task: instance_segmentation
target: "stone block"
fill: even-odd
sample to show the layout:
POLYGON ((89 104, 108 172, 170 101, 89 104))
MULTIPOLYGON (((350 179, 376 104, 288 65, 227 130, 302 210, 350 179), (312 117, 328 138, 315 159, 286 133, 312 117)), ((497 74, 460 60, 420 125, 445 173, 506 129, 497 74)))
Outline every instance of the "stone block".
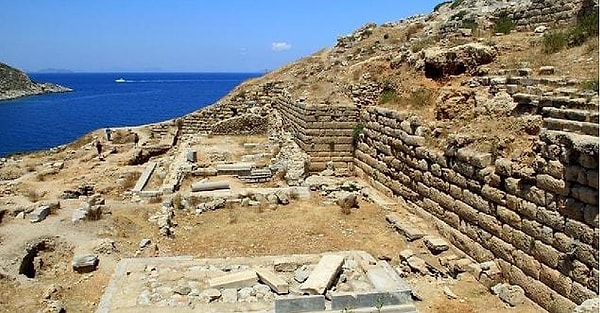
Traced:
POLYGON ((512 239, 513 237, 512 243, 515 247, 523 251, 528 254, 531 254, 533 247, 535 239, 529 235, 521 231, 513 229, 512 234, 512 239))
POLYGON ((488 185, 484 185, 481 190, 481 194, 487 199, 494 202, 494 203, 502 205, 506 205, 506 193, 503 191, 499 189, 492 187, 488 185))
POLYGON ((399 232, 405 236, 408 241, 413 241, 422 238, 425 234, 425 232, 416 227, 413 226, 408 223, 403 223, 401 217, 396 213, 393 213, 386 215, 386 220, 399 232))
POLYGON ((556 268, 561 258, 561 253, 559 252, 551 246, 545 244, 540 241, 536 240, 533 246, 532 253, 535 259, 549 266, 549 267, 556 268))
POLYGON ((311 273, 309 277, 299 288, 304 292, 311 294, 323 294, 331 285, 335 280, 340 272, 344 261, 344 255, 328 254, 329 255, 324 255, 311 273))
POLYGON ((478 218, 478 223, 481 228, 494 235, 499 237, 501 234, 502 230, 502 226, 501 224, 494 216, 483 213, 479 213, 478 218))
POLYGON ((400 292, 404 293, 405 300, 408 300, 410 297, 410 287, 403 279, 399 277, 395 270, 386 262, 378 262, 378 264, 373 266, 368 266, 365 268, 367 277, 377 292, 400 292))
POLYGON ((489 244, 489 249, 497 256, 505 260, 510 263, 514 263, 512 252, 515 248, 510 244, 505 242, 499 238, 494 236, 486 242, 489 244))
POLYGON ((588 289, 584 286, 576 282, 573 282, 572 287, 571 293, 569 298, 574 302, 577 304, 580 304, 589 299, 592 299, 598 297, 594 292, 588 289))
POLYGON ((478 224, 478 220, 479 212, 460 200, 455 200, 454 210, 461 218, 466 220, 475 225, 477 225, 478 224))
POLYGON ((595 230, 593 228, 581 222, 570 219, 566 219, 566 222, 564 232, 566 235, 591 245, 593 244, 595 230))
POLYGON ((344 310, 350 308, 354 309, 365 308, 375 308, 403 304, 407 302, 408 300, 406 295, 396 292, 344 292, 342 293, 337 293, 332 295, 331 304, 331 309, 335 311, 340 310, 344 310))
POLYGON ((279 276, 269 270, 263 269, 256 269, 256 273, 260 281, 269 286, 275 293, 280 294, 285 294, 289 293, 289 284, 279 276))
POLYGON ((208 282, 208 286, 211 288, 236 288, 251 287, 258 282, 257 272, 253 270, 247 270, 245 271, 237 272, 209 279, 208 282))
POLYGON ((512 176, 513 171, 512 162, 510 159, 502 158, 500 158, 495 161, 495 167, 496 173, 500 175, 509 177, 512 176))
POLYGON ((565 297, 569 297, 572 287, 572 280, 558 271, 547 266, 543 264, 541 264, 539 279, 541 282, 550 287, 565 297))
POLYGON ((593 189, 585 186, 577 186, 579 187, 575 187, 571 188, 571 195, 572 197, 581 201, 587 204, 593 205, 597 205, 598 203, 598 191, 597 189, 593 189))
POLYGON ((448 243, 444 240, 438 237, 427 236, 423 238, 426 247, 434 254, 438 254, 449 249, 449 247, 448 243))
POLYGON ((504 223, 508 224, 512 227, 516 229, 521 229, 521 219, 520 215, 516 213, 516 212, 505 207, 499 205, 496 209, 496 214, 497 212, 498 219, 504 223))
POLYGON ((309 296, 297 296, 279 297, 275 299, 275 313, 290 313, 313 312, 325 311, 325 297, 322 295, 311 295, 309 296))
POLYGON ((51 211, 50 206, 46 205, 42 205, 35 209, 33 212, 29 213, 30 221, 32 223, 37 223, 42 221, 49 215, 51 211))
POLYGON ((512 253, 514 264, 521 269, 524 273, 533 278, 539 280, 540 275, 541 265, 535 258, 527 254, 520 250, 516 249, 512 251, 512 253))
POLYGON ((539 174, 536 178, 536 186, 544 190, 557 194, 565 196, 567 195, 569 191, 566 187, 566 184, 564 180, 554 178, 550 175, 546 174, 539 174))
POLYGON ((192 184, 191 188, 193 192, 210 191, 217 190, 230 189, 230 187, 229 182, 225 181, 212 181, 208 182, 197 182, 193 184, 192 184))
POLYGON ((85 255, 74 256, 72 262, 72 269, 80 273, 86 273, 90 272, 95 271, 97 266, 99 262, 98 255, 93 254, 85 255))
POLYGON ((550 210, 540 207, 537 212, 537 216, 536 220, 543 224, 548 226, 552 228, 557 231, 563 231, 565 228, 565 218, 559 212, 550 210))

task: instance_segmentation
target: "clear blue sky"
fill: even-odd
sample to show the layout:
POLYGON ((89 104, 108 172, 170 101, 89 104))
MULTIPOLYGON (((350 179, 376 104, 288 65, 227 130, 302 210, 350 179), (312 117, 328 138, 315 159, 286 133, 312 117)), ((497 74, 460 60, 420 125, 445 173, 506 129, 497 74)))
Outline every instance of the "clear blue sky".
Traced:
POLYGON ((403 0, 229 0, 202 1, 198 0, 102 0, 94 1, 72 0, 0 0, 0 61, 27 71, 55 68, 89 72, 124 71, 175 71, 198 72, 208 71, 225 72, 261 72, 267 69, 273 69, 324 48, 333 46, 338 36, 348 34, 367 22, 383 23, 402 19, 418 13, 429 13, 440 0, 411 1, 403 0))

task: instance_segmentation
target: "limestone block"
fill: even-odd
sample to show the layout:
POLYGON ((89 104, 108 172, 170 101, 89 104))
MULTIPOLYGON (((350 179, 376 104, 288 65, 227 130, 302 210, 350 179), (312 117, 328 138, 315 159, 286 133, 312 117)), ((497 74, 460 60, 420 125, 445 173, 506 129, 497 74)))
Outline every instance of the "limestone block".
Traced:
POLYGON ((261 281, 270 287, 275 293, 280 294, 285 294, 289 293, 289 284, 284 280, 271 271, 264 269, 258 269, 256 272, 260 281, 261 281))
POLYGON ((323 294, 331 285, 339 273, 344 262, 344 255, 329 254, 323 256, 315 268, 311 273, 309 277, 299 288, 304 292, 311 294, 323 294))
POLYGON ((217 277, 212 278, 208 280, 208 284, 209 288, 237 288, 250 287, 257 283, 258 279, 256 271, 252 270, 247 270, 245 271, 232 273, 225 275, 217 277))
POLYGON ((559 252, 551 246, 545 244, 540 241, 536 240, 534 243, 532 251, 533 256, 539 261, 555 269, 561 257, 561 253, 559 252))
POLYGON ((93 271, 95 271, 97 266, 99 262, 98 255, 92 254, 88 254, 90 255, 84 255, 74 256, 73 260, 72 261, 72 269, 80 273, 87 273, 93 271))
POLYGON ((427 248, 434 254, 438 254, 449 249, 449 247, 448 243, 444 240, 438 237, 427 236, 423 238, 423 240, 427 248))
POLYGON ((536 186, 542 189, 553 193, 558 194, 565 196, 567 195, 569 191, 566 187, 566 184, 564 180, 557 179, 547 174, 539 174, 536 178, 536 186))
POLYGON ((208 182, 197 182, 193 184, 192 184, 191 188, 193 192, 208 191, 226 189, 230 189, 230 187, 229 182, 225 181, 212 181, 208 182))
POLYGON ((508 159, 502 158, 500 158, 495 161, 495 166, 496 172, 497 174, 510 177, 513 173, 512 161, 508 159))
POLYGON ((598 203, 598 190, 583 186, 579 186, 577 187, 573 187, 571 190, 571 196, 576 199, 580 200, 585 203, 593 205, 597 205, 598 203))

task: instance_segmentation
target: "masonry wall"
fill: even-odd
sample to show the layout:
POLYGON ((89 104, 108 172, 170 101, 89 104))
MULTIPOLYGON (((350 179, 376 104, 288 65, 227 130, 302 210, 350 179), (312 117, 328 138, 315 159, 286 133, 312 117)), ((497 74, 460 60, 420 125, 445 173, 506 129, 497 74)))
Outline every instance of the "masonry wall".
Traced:
POLYGON ((498 260, 505 279, 524 288, 528 297, 551 312, 569 312, 576 305, 598 294, 598 137, 578 136, 575 142, 567 132, 543 132, 536 147, 536 159, 533 165, 518 164, 507 159, 493 159, 490 153, 477 153, 463 149, 443 151, 437 151, 424 147, 424 138, 417 135, 419 131, 418 121, 409 119, 405 114, 381 108, 370 107, 362 112, 361 118, 366 127, 357 147, 355 162, 357 170, 375 186, 393 196, 410 202, 437 225, 442 234, 460 249, 478 261, 498 260))
POLYGON ((325 169, 328 162, 332 162, 336 168, 347 168, 352 171, 354 162, 353 153, 354 149, 352 135, 354 127, 358 124, 359 116, 357 108, 353 106, 320 106, 308 105, 302 102, 294 102, 286 98, 281 97, 276 102, 276 107, 282 116, 284 126, 293 133, 298 144, 311 158, 309 171, 319 171, 325 169))
POLYGON ((569 1, 553 0, 532 0, 528 5, 514 6, 508 6, 493 13, 497 16, 505 16, 514 21, 517 26, 527 28, 531 28, 540 25, 565 25, 574 22, 579 15, 586 11, 597 10, 597 1, 591 0, 573 0, 569 1))

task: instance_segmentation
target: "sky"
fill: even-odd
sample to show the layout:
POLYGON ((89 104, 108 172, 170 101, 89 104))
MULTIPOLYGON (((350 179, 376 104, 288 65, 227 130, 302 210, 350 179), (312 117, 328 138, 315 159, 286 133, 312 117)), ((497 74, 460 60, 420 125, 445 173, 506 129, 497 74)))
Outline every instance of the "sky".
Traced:
POLYGON ((190 72, 262 72, 274 69, 327 47, 334 47, 337 37, 349 34, 368 22, 382 23, 400 20, 419 13, 429 13, 437 3, 443 1, 373 0, 218 0, 214 1, 192 0, 104 0, 100 1, 64 0, 0 0, 0 61, 28 72, 33 72, 51 68, 83 72, 124 72, 147 71, 190 72))

